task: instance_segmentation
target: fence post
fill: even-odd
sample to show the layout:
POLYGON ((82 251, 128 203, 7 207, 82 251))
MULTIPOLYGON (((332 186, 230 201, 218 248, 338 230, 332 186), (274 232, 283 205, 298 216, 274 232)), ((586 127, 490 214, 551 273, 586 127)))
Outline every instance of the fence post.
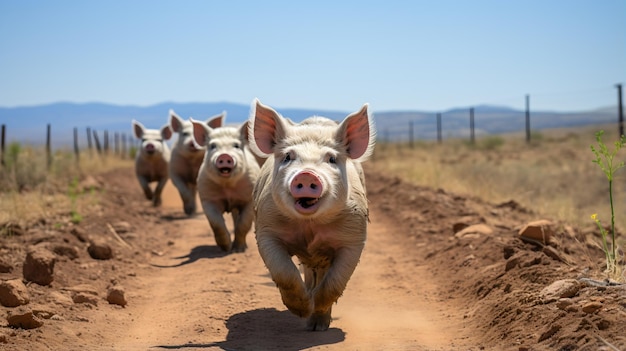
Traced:
POLYGON ((1 127, 0 144, 0 163, 1 167, 6 165, 5 160, 5 139, 6 125, 2 123, 1 127))
POLYGON ((619 133, 619 137, 623 136, 624 134, 624 119, 623 114, 622 93, 622 84, 617 84, 616 86, 618 90, 618 113, 619 133))
POLYGON ((108 155, 109 147, 109 139, 108 130, 104 130, 103 139, 103 149, 105 154, 108 155))
POLYGON ((471 144, 475 144, 475 139, 474 112, 474 107, 470 108, 470 140, 471 144))
POLYGON ((91 154, 92 150, 92 143, 91 128, 89 127, 86 128, 87 134, 87 140, 89 153, 91 154))
POLYGON ((525 114, 526 122, 526 142, 529 143, 530 143, 531 138, 530 127, 530 119, 529 100, 529 94, 527 94, 526 97, 526 110, 525 114))
POLYGON ((120 133, 116 132, 114 134, 114 152, 116 156, 119 156, 119 149, 120 151, 119 145, 120 141, 119 138, 119 134, 120 133))
POLYGON ((79 155, 78 136, 78 128, 76 127, 75 126, 73 131, 74 143, 74 152, 77 165, 79 162, 79 155))
POLYGON ((51 124, 47 124, 46 144, 46 149, 47 165, 47 169, 50 170, 52 163, 51 144, 51 124))
POLYGON ((442 141, 442 128, 441 113, 437 113, 437 139, 438 143, 441 143, 442 141))
POLYGON ((126 159, 127 153, 127 137, 125 133, 122 133, 121 138, 122 145, 121 146, 122 148, 121 153, 121 157, 122 159, 126 159))
POLYGON ((99 155, 100 153, 101 155, 102 151, 99 140, 96 130, 93 130, 93 135, 96 148, 96 149, 99 155))

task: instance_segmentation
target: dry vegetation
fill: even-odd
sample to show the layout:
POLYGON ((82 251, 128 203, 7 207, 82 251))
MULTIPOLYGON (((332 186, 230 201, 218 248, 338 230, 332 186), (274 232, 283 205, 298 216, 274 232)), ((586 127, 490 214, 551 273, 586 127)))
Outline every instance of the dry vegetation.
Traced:
MULTIPOLYGON (((515 134, 477 138, 474 146, 466 140, 444 140, 440 145, 435 141, 414 143, 412 148, 408 143, 379 145, 373 163, 374 167, 391 175, 397 176, 416 184, 442 189, 462 195, 473 196, 496 203, 514 200, 534 212, 555 218, 580 227, 591 227, 595 225, 589 216, 595 212, 606 223, 610 218, 609 196, 607 179, 597 165, 592 162, 595 158, 589 146, 595 143, 595 131, 606 130, 602 141, 610 147, 619 139, 615 125, 571 129, 546 130, 532 134, 531 143, 527 144, 523 134, 515 134)), ((623 234, 626 228, 626 216, 622 215, 626 209, 626 170, 622 169, 616 173, 614 183, 614 194, 617 231, 623 234)), ((618 160, 626 160, 626 152, 617 155, 618 160)))
POLYGON ((46 153, 43 147, 24 146, 18 143, 12 143, 7 148, 5 155, 5 166, 0 167, 0 226, 0 234, 10 234, 9 226, 16 226, 24 228, 28 224, 43 218, 50 218, 65 214, 69 216, 72 221, 80 221, 81 208, 97 202, 97 192, 92 189, 83 189, 78 186, 88 175, 94 175, 122 166, 131 167, 131 158, 122 159, 118 156, 108 155, 99 155, 95 152, 82 152, 78 161, 72 152, 65 150, 56 151, 53 156, 48 170, 46 153))

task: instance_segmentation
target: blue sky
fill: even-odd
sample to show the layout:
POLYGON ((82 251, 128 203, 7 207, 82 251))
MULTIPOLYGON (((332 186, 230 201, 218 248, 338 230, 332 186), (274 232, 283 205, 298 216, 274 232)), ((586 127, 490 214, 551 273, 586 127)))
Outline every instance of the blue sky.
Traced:
POLYGON ((62 1, 0 0, 0 107, 37 105, 60 101, 93 102, 146 106, 162 102, 211 102, 224 101, 249 104, 255 96, 275 108, 304 108, 352 111, 369 101, 373 110, 444 110, 449 108, 492 104, 523 108, 525 94, 530 94, 532 108, 562 111, 617 105, 617 83, 626 83, 626 0, 516 0, 342 1, 117 1, 62 1))

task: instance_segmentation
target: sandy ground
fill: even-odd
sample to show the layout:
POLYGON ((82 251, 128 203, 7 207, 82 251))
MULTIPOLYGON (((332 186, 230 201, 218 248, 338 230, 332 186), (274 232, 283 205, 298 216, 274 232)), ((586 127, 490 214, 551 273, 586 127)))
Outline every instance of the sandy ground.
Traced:
MULTIPOLYGON (((44 326, 34 329, 13 328, 0 318, 0 350, 153 350, 157 349, 260 350, 626 350, 626 289, 622 286, 597 287, 581 285, 575 296, 569 298, 567 310, 541 298, 541 291, 556 280, 589 277, 602 265, 602 254, 584 239, 587 232, 558 223, 554 249, 561 259, 552 258, 545 249, 520 241, 516 232, 525 223, 539 216, 512 203, 490 204, 437 190, 413 186, 367 169, 371 219, 365 250, 343 296, 333 308, 333 322, 327 332, 306 332, 305 321, 288 312, 258 253, 253 232, 247 236, 248 250, 244 253, 226 254, 217 247, 202 211, 190 218, 184 216, 177 191, 168 183, 162 208, 153 208, 143 197, 130 169, 120 169, 97 178, 102 184, 103 200, 93 205, 78 226, 89 236, 107 240, 115 251, 113 260, 93 260, 86 252, 87 243, 78 240, 70 225, 61 217, 35 224, 22 235, 3 238, 0 254, 13 268, 11 272, 0 274, 2 281, 21 277, 23 256, 29 244, 52 248, 60 243, 76 247, 79 255, 74 259, 59 255, 55 270, 55 280, 48 286, 27 283, 31 301, 25 306, 44 318, 44 326), (87 285, 98 293, 98 303, 71 303, 72 287, 87 285), (104 298, 110 285, 123 286, 128 304, 124 307, 108 303, 104 298), (485 224, 494 232, 455 237, 453 227, 459 225, 485 224), (130 230, 118 233, 128 247, 111 235, 108 224, 118 227, 119 222, 126 222, 130 230), (593 310, 584 307, 590 304, 600 307, 593 310)), ((12 307, 0 307, 0 316, 12 314, 12 307)))

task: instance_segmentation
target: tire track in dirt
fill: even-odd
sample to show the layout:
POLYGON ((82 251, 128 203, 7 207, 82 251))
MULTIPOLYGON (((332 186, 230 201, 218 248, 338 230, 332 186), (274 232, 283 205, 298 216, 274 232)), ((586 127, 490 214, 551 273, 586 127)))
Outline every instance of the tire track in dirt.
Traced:
POLYGON ((400 238, 403 234, 376 212, 372 212, 367 243, 359 264, 345 292, 333 309, 333 321, 328 332, 307 332, 304 328, 305 321, 287 311, 257 251, 253 232, 247 236, 248 250, 241 254, 224 255, 217 247, 205 217, 201 212, 191 218, 183 217, 181 203, 176 191, 169 182, 164 191, 163 222, 157 231, 141 235, 169 235, 172 244, 151 259, 151 264, 139 267, 134 286, 129 291, 129 304, 123 314, 103 316, 110 327, 118 330, 106 335, 116 335, 115 340, 103 340, 102 345, 116 349, 182 349, 235 350, 292 350, 313 349, 336 350, 441 350, 456 349, 471 341, 458 332, 463 331, 461 311, 452 302, 439 300, 437 292, 440 288, 430 280, 428 266, 419 265, 423 260, 400 238))

